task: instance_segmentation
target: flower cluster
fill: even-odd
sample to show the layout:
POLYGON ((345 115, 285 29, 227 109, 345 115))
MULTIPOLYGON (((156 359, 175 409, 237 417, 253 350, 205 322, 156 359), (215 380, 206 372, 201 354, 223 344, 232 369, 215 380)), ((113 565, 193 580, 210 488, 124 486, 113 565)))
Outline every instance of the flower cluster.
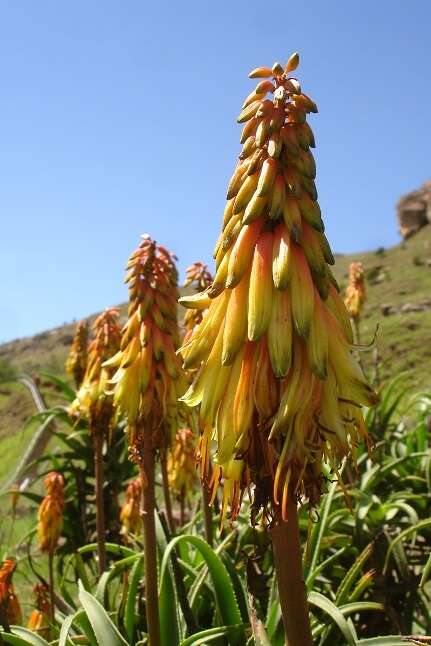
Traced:
POLYGON ((13 586, 12 579, 13 574, 16 568, 16 562, 11 559, 5 559, 0 568, 0 609, 10 625, 16 625, 22 624, 22 614, 21 607, 13 586))
POLYGON ((45 479, 44 483, 47 494, 42 501, 39 507, 38 514, 38 532, 39 546, 42 551, 53 555, 57 547, 63 524, 64 494, 64 483, 63 476, 57 472, 50 472, 45 479))
POLYGON ((84 377, 87 365, 88 335, 88 324, 86 320, 78 322, 76 330, 65 366, 67 373, 72 376, 75 382, 76 388, 80 387, 84 377))
POLYGON ((35 606, 30 615, 27 626, 30 629, 37 632, 46 639, 50 639, 50 632, 49 628, 50 624, 51 608, 49 598, 49 590, 47 586, 41 583, 39 583, 34 586, 33 590, 35 597, 35 606))
POLYGON ((128 419, 129 445, 140 452, 141 443, 140 432, 145 424, 152 434, 154 446, 160 448, 169 444, 177 429, 179 410, 178 398, 184 388, 185 383, 180 360, 175 353, 179 343, 177 317, 177 273, 173 256, 163 247, 157 244, 148 236, 144 236, 137 250, 131 255, 127 265, 128 272, 125 280, 129 287, 129 304, 128 319, 122 331, 121 349, 105 366, 114 367, 116 371, 112 379, 115 407, 128 419))
POLYGON ((193 493, 195 484, 197 479, 196 469, 195 446, 196 442, 193 433, 190 429, 185 428, 178 431, 168 459, 168 475, 169 485, 174 494, 178 497, 183 497, 187 498, 193 493))
POLYGON ((142 524, 141 512, 142 490, 142 483, 140 478, 137 478, 128 484, 125 494, 125 502, 120 511, 120 521, 122 525, 121 530, 121 534, 125 535, 134 534, 136 535, 140 533, 142 524))
POLYGON ((222 232, 215 248, 216 274, 211 286, 200 294, 179 299, 185 306, 207 310, 182 349, 184 368, 199 368, 193 383, 182 399, 190 406, 200 405, 200 416, 205 429, 201 449, 204 464, 208 464, 208 447, 213 437, 217 446, 212 482, 214 493, 219 482, 223 482, 223 515, 229 506, 233 517, 238 514, 243 493, 248 488, 260 493, 257 503, 267 509, 269 503, 286 518, 288 496, 306 497, 313 506, 325 488, 325 464, 337 475, 340 461, 347 454, 354 453, 357 443, 367 435, 360 406, 372 406, 378 399, 368 384, 351 350, 352 330, 348 315, 329 266, 335 262, 324 231, 315 183, 314 138, 306 119, 308 113, 317 111, 315 103, 302 92, 299 81, 290 75, 299 63, 295 53, 284 68, 277 63, 271 68, 257 68, 249 76, 261 80, 245 101, 238 121, 245 124, 241 137, 242 149, 237 166, 228 187, 222 232))
POLYGON ((110 429, 113 417, 113 409, 112 396, 107 392, 109 388, 108 384, 113 374, 113 369, 103 364, 116 353, 120 346, 120 328, 118 324, 118 308, 112 307, 102 312, 96 319, 93 325, 94 337, 88 348, 88 361, 84 377, 76 398, 70 409, 71 414, 86 417, 89 421, 91 431, 100 430, 104 432, 110 429))
POLYGON ((361 262, 351 262, 349 268, 349 276, 348 285, 346 291, 345 304, 349 314, 354 319, 359 319, 366 298, 365 281, 364 269, 361 262))

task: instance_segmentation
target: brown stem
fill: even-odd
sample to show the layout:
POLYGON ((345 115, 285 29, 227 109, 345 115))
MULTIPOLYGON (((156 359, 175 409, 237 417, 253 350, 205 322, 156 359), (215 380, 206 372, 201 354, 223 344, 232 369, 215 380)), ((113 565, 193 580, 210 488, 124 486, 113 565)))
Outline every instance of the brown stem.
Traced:
POLYGON ((172 506, 169 486, 167 466, 167 456, 165 450, 161 456, 160 455, 161 465, 162 481, 165 504, 165 508, 169 532, 171 535, 175 535, 175 523, 172 510, 172 506))
POLYGON ((181 528, 184 524, 185 520, 185 494, 184 487, 183 487, 180 494, 180 524, 181 528))
POLYGON ((54 559, 54 553, 49 551, 48 558, 49 580, 48 585, 49 583, 50 610, 50 617, 51 623, 54 623, 55 611, 55 605, 54 582, 54 571, 53 567, 54 559))
POLYGON ((212 513, 212 509, 210 506, 210 493, 207 487, 205 482, 201 483, 202 499, 202 504, 204 524, 205 536, 207 542, 212 548, 213 544, 213 530, 212 513))
POLYGON ((158 599, 157 552, 155 524, 155 457, 150 433, 143 431, 143 452, 140 467, 143 495, 143 504, 142 515, 143 523, 145 563, 145 584, 147 628, 150 646, 160 646, 160 625, 158 599))
POLYGON ((352 325, 353 329, 354 343, 358 345, 360 344, 360 332, 359 317, 352 317, 352 325))
POLYGON ((103 434, 97 430, 93 434, 94 440, 95 474, 96 515, 97 550, 98 558, 99 577, 106 570, 105 527, 104 500, 103 491, 104 479, 103 456, 103 434))
POLYGON ((279 516, 271 530, 275 566, 277 578, 280 602, 286 639, 286 646, 313 646, 309 617, 306 589, 303 577, 297 506, 294 500, 289 497, 288 506, 288 519, 286 523, 279 516))
MULTIPOLYGON (((359 317, 351 317, 351 321, 353 334, 353 341, 355 345, 360 345, 360 326, 359 317)), ((364 369, 362 364, 361 357, 359 350, 355 350, 355 355, 356 359, 360 366, 362 370, 364 369)))

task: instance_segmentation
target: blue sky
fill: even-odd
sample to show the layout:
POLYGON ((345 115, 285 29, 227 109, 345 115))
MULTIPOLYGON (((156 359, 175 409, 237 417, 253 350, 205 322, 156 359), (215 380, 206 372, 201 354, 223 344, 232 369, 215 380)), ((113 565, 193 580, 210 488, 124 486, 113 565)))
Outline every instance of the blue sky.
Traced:
POLYGON ((285 61, 295 49, 302 55, 298 74, 305 92, 313 97, 321 110, 309 120, 316 135, 319 198, 330 240, 335 251, 366 250, 398 242, 394 205, 401 194, 416 187, 430 177, 430 107, 431 103, 429 27, 431 16, 430 0, 388 0, 280 2, 239 1, 150 3, 143 0, 112 1, 0 0, 0 172, 1 254, 0 342, 31 334, 126 300, 123 265, 144 231, 177 253, 181 272, 197 258, 210 262, 224 206, 226 185, 237 159, 240 129, 235 120, 244 97, 255 87, 246 75, 253 67, 285 61))

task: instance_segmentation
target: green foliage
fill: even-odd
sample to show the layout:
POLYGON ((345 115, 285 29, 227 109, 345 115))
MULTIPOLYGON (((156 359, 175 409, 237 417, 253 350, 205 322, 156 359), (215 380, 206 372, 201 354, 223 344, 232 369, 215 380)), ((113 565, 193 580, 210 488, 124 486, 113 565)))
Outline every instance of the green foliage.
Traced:
POLYGON ((0 358, 0 384, 9 382, 15 379, 16 373, 15 369, 13 367, 10 362, 3 358, 0 358))
MULTIPOLYGON (((301 510, 300 525, 304 546, 304 574, 308 592, 314 642, 320 646, 396 646, 406 642, 394 634, 429 634, 431 630, 431 608, 428 598, 428 582, 431 575, 431 447, 430 442, 431 394, 411 394, 408 375, 400 375, 382 390, 379 407, 367 412, 367 423, 375 445, 370 453, 358 446, 358 469, 346 462, 341 469, 345 490, 333 481, 318 507, 308 517, 306 508, 301 510)), ((91 440, 84 422, 73 426, 61 406, 48 413, 56 415, 58 428, 53 437, 53 451, 38 461, 39 477, 53 468, 63 471, 66 481, 66 518, 63 543, 58 552, 56 625, 52 645, 67 646, 82 642, 95 646, 139 646, 146 643, 145 592, 143 584, 145 557, 141 541, 137 537, 124 546, 118 533, 118 504, 112 505, 112 499, 134 473, 134 468, 121 451, 123 428, 115 429, 107 455, 107 509, 112 508, 106 545, 110 569, 98 579, 94 538, 94 511, 91 440)), ((261 527, 250 528, 248 510, 243 511, 233 528, 219 533, 212 548, 202 538, 203 524, 197 495, 189 521, 172 538, 166 531, 162 513, 156 517, 159 564, 159 587, 162 646, 183 646, 191 644, 246 644, 258 646, 284 646, 284 637, 268 532, 261 527)), ((16 626, 8 633, 1 633, 4 643, 45 645, 43 638, 16 626)), ((41 500, 37 489, 23 494, 33 506, 41 500)), ((63 390, 66 399, 71 395, 63 390)))

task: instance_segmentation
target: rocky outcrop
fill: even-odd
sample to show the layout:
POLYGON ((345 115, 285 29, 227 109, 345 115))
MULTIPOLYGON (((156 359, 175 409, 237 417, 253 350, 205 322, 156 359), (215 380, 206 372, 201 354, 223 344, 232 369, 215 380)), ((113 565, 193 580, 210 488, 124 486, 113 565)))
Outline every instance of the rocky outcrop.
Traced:
POLYGON ((426 181, 419 190, 411 192, 400 199, 397 205, 397 214, 400 233, 404 239, 408 238, 424 226, 431 223, 431 181, 426 181))

